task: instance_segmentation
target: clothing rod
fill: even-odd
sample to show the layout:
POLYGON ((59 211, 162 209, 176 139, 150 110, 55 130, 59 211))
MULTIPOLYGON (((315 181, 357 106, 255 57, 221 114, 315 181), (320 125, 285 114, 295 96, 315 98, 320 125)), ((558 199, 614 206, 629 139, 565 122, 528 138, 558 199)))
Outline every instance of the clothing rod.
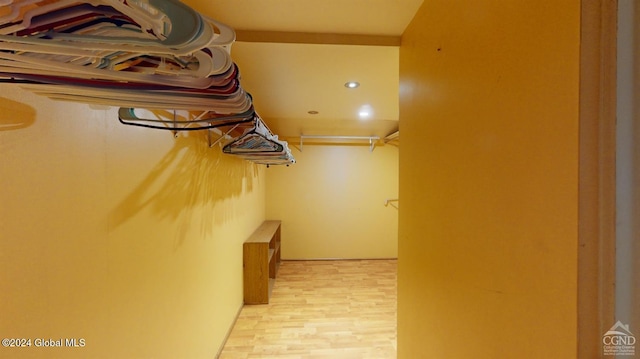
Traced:
POLYGON ((346 136, 324 135, 300 135, 300 150, 302 153, 303 147, 303 143, 304 139, 324 139, 347 140, 368 140, 369 142, 370 152, 374 152, 373 151, 375 144, 380 138, 379 136, 346 136))
POLYGON ((303 139, 307 138, 312 139, 341 139, 362 140, 378 140, 381 138, 377 136, 344 136, 322 135, 300 135, 300 138, 303 139))

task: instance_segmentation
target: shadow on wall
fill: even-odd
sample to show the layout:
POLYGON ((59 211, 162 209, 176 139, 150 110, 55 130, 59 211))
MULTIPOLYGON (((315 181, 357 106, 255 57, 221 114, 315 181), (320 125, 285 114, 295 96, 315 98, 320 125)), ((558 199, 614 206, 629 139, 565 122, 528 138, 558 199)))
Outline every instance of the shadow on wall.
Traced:
POLYGON ((8 99, 4 98, 0 98, 0 131, 7 131, 25 128, 30 126, 35 122, 36 116, 36 110, 30 106, 26 104, 8 99))
POLYGON ((193 231, 194 226, 200 226, 202 238, 208 238, 215 226, 226 222, 236 216, 233 203, 224 201, 253 191, 258 172, 258 165, 224 154, 217 146, 209 149, 206 131, 194 131, 179 134, 175 141, 174 146, 160 161, 139 185, 121 202, 110 213, 109 228, 113 229, 121 225, 135 216, 144 209, 148 209, 162 221, 174 221, 178 227, 176 242, 176 247, 180 246, 189 231, 193 231))

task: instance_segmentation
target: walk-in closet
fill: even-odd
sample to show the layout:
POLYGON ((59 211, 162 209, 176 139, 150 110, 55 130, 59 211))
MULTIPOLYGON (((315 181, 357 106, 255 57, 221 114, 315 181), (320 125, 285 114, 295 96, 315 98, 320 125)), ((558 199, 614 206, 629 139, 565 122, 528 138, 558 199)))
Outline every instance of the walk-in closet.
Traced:
POLYGON ((616 2, 593 0, 546 1, 352 0, 0 0, 0 358, 400 358, 591 358, 603 355, 603 338, 618 321, 626 339, 640 332, 633 305, 614 311, 611 232, 614 185, 611 129, 615 129, 616 2))

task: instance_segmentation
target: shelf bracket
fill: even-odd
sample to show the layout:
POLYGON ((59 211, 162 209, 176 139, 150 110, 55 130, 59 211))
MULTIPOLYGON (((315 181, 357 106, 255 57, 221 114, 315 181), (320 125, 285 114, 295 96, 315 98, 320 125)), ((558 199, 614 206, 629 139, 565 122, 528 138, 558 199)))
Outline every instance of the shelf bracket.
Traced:
POLYGON ((174 130, 170 131, 173 133, 174 137, 174 138, 178 138, 178 134, 177 119, 176 111, 174 108, 173 113, 173 126, 174 130))
POLYGON ((229 134, 239 126, 239 124, 236 124, 233 126, 227 131, 223 133, 219 129, 215 128, 209 129, 208 132, 208 139, 209 147, 211 148, 217 144, 223 139, 229 136, 229 134), (218 132, 219 136, 212 144, 211 139, 211 132, 218 132))
POLYGON ((385 207, 390 205, 395 208, 398 209, 399 209, 398 205, 399 203, 399 199, 386 199, 384 203, 385 207))

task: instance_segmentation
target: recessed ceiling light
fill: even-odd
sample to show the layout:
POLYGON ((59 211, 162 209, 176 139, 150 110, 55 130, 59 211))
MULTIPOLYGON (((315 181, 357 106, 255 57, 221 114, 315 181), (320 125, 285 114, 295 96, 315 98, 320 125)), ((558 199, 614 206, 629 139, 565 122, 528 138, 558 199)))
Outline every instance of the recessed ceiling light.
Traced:
POLYGON ((350 88, 356 88, 360 86, 359 82, 353 81, 349 81, 344 84, 345 87, 350 88))
POLYGON ((362 119, 366 119, 371 117, 373 113, 373 110, 371 106, 369 105, 364 105, 359 109, 358 114, 359 118, 362 119))

